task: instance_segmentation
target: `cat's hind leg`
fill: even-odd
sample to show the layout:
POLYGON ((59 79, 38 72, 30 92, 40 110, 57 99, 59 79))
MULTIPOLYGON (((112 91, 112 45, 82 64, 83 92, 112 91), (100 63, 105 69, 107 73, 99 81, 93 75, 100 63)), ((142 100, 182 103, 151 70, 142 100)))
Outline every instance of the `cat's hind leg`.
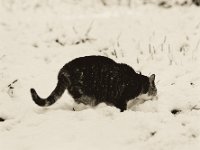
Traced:
POLYGON ((73 105, 73 111, 81 111, 88 108, 91 108, 91 106, 83 104, 84 103, 77 103, 76 101, 73 105))
POLYGON ((78 111, 89 108, 96 106, 96 100, 94 98, 87 96, 83 95, 85 96, 78 97, 80 98, 75 98, 75 101, 73 109, 76 111, 77 109, 78 111))

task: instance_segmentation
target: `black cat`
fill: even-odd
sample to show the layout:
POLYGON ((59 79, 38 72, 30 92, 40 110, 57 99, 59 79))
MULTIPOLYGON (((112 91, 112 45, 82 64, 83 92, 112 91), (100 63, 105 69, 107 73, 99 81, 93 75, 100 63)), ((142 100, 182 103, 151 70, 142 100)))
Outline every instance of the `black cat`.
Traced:
POLYGON ((58 82, 56 87, 49 97, 45 99, 40 98, 34 89, 30 89, 33 101, 40 106, 48 106, 53 104, 59 99, 66 89, 67 89, 70 95, 74 98, 75 102, 93 106, 95 106, 100 103, 103 102, 114 105, 122 111, 126 110, 128 101, 144 94, 148 96, 151 100, 157 93, 157 90, 154 82, 155 78, 154 74, 149 77, 136 73, 129 65, 117 63, 111 59, 103 56, 87 56, 74 59, 65 65, 60 71, 58 75, 58 82))

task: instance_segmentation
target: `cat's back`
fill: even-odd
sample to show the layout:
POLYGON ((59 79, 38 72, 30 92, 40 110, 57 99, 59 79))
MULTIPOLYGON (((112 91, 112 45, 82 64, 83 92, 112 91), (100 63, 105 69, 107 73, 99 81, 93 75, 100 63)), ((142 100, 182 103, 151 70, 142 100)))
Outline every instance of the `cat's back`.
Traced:
POLYGON ((88 68, 95 67, 95 69, 98 65, 100 67, 105 66, 116 65, 117 63, 111 59, 103 56, 99 56, 94 55, 90 56, 81 57, 74 59, 63 66, 62 71, 67 70, 72 70, 80 68, 88 68))
POLYGON ((97 64, 113 64, 117 62, 115 62, 111 59, 107 57, 102 56, 98 56, 94 55, 93 56, 89 56, 81 57, 75 59, 69 62, 68 65, 74 65, 87 64, 85 65, 90 64, 88 65, 97 64))

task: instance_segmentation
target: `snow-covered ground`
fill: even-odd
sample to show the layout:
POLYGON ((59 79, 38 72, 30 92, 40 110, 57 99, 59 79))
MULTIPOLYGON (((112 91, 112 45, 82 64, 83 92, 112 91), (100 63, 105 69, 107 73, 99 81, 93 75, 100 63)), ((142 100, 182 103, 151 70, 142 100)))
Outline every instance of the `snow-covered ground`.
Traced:
POLYGON ((104 150, 177 150, 200 149, 200 25, 200 8, 193 5, 181 7, 177 6, 167 9, 151 4, 144 5, 135 3, 131 7, 114 5, 104 6, 99 2, 95 4, 95 0, 77 2, 72 0, 59 0, 55 1, 45 0, 41 1, 15 0, 0 0, 0 104, 0 115, 5 121, 0 122, 0 150, 64 150, 68 149, 73 150, 104 150), (102 55, 107 56, 119 62, 127 63, 137 71, 141 71, 144 75, 156 74, 156 83, 158 90, 158 100, 149 101, 136 106, 132 106, 126 111, 122 113, 116 108, 102 104, 94 108, 90 108, 80 111, 72 111, 73 100, 66 92, 58 102, 49 108, 41 108, 32 101, 29 90, 34 87, 41 97, 47 97, 54 88, 57 82, 57 75, 60 68, 66 63, 74 58, 86 55, 102 55), (178 110, 177 114, 172 114, 178 110))

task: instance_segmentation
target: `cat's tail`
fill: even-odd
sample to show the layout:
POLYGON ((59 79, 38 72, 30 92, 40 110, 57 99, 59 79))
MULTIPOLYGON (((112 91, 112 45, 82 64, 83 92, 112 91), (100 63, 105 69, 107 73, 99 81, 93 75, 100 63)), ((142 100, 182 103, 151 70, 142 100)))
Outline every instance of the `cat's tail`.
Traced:
POLYGON ((53 104, 61 97, 65 90, 65 88, 62 82, 60 81, 59 80, 56 87, 50 95, 50 96, 45 99, 39 97, 35 90, 36 89, 31 88, 30 90, 32 98, 35 103, 40 106, 49 106, 53 104))

